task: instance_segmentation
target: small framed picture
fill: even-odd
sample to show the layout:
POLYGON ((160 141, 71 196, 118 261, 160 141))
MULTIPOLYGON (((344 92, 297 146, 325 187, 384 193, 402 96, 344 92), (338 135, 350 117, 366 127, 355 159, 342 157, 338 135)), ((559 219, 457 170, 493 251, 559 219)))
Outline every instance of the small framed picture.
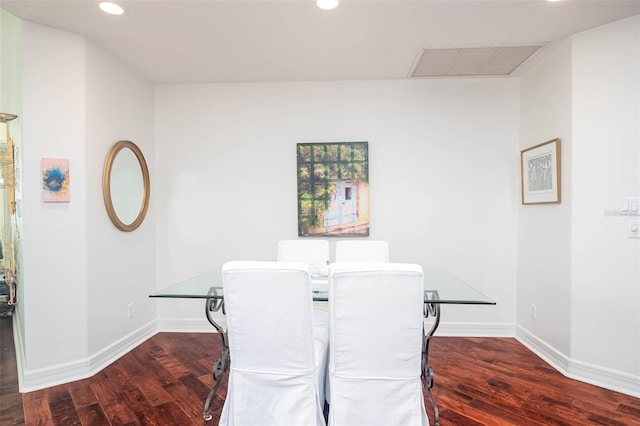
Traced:
POLYGON ((548 204, 561 202, 560 153, 560 139, 557 138, 521 151, 522 204, 548 204))
POLYGON ((70 186, 69 159, 42 158, 42 177, 43 199, 44 203, 53 202, 70 202, 70 186))

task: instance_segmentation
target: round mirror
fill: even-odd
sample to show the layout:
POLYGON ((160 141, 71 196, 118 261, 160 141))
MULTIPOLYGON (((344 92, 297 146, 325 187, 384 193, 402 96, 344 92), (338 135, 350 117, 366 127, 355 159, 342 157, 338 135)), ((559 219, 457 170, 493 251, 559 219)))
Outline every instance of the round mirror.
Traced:
POLYGON ((132 231, 139 227, 144 219, 149 205, 150 183, 147 165, 141 150, 132 141, 120 141, 113 146, 106 160, 103 175, 103 196, 107 212, 114 225, 119 229, 126 232, 132 231))

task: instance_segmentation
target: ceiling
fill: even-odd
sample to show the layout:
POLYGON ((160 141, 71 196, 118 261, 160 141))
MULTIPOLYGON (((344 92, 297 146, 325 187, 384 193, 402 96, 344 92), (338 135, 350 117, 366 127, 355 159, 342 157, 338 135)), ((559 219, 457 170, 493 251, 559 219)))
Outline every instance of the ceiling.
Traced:
MULTIPOLYGON (((640 0, 567 0, 556 2, 541 0, 464 1, 460 0, 431 1, 373 0, 344 0, 336 10, 326 11, 317 8, 314 0, 195 0, 131 0, 118 2, 128 11, 122 16, 109 16, 100 11, 95 0, 56 1, 1 0, 0 7, 21 19, 85 36, 117 57, 153 82, 171 83, 399 79, 410 78, 424 48, 460 48, 541 44, 546 45, 531 57, 541 57, 557 42, 575 33, 640 13, 640 0)), ((526 62, 511 75, 517 75, 527 66, 526 62)))

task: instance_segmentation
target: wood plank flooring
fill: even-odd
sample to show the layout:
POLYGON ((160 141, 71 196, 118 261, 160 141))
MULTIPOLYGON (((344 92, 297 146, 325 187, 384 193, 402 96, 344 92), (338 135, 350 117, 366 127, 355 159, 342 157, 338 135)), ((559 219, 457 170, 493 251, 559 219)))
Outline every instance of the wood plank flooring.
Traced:
MULTIPOLYGON (((434 393, 439 406, 442 426, 488 425, 519 425, 640 425, 640 399, 628 396, 569 379, 561 375, 513 338, 471 338, 435 337, 430 344, 430 361, 436 373, 434 393)), ((23 395, 25 425, 181 425, 217 425, 226 392, 226 378, 212 404, 213 418, 209 423, 202 420, 203 403, 212 385, 211 366, 220 354, 220 338, 217 334, 199 333, 159 333, 93 377, 84 380, 29 393, 23 395)), ((0 417, 0 425, 13 425, 8 418, 0 417)), ((425 404, 432 420, 431 407, 425 394, 425 404)))
POLYGON ((12 317, 0 319, 0 425, 5 426, 21 425, 24 424, 23 408, 22 397, 18 390, 18 379, 13 331, 12 317))

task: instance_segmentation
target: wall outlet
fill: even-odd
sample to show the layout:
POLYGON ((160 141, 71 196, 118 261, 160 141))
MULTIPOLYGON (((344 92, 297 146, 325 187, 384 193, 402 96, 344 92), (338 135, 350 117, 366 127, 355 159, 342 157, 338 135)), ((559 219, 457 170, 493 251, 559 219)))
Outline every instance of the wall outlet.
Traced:
POLYGON ((133 316, 133 303, 129 303, 127 307, 127 314, 128 318, 132 318, 133 316))
POLYGON ((530 314, 532 319, 536 320, 537 318, 537 308, 535 304, 532 304, 530 310, 530 314))

